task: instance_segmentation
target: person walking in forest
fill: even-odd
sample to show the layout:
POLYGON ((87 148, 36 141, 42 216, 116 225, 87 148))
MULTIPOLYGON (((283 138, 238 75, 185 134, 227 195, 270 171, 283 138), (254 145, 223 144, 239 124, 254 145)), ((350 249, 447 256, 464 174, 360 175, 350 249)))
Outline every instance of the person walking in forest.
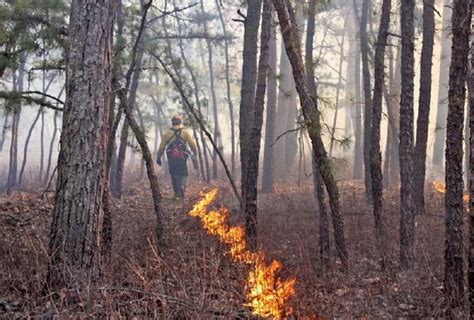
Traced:
POLYGON ((172 127, 169 128, 163 135, 157 154, 157 164, 161 166, 161 157, 166 150, 169 168, 169 172, 171 176, 172 184, 176 199, 184 199, 184 192, 188 174, 187 165, 187 160, 190 156, 194 167, 197 171, 198 167, 196 156, 196 144, 191 134, 182 124, 182 118, 178 115, 174 115, 171 120, 172 127))

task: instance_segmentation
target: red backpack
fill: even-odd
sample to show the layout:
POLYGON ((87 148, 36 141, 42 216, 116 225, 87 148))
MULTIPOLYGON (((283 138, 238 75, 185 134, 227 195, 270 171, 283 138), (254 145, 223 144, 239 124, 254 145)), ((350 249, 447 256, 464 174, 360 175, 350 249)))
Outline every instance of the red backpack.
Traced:
POLYGON ((174 131, 174 135, 170 140, 174 140, 168 144, 166 150, 166 152, 168 159, 187 159, 188 153, 185 142, 181 137, 181 132, 182 128, 178 129, 170 128, 174 131))

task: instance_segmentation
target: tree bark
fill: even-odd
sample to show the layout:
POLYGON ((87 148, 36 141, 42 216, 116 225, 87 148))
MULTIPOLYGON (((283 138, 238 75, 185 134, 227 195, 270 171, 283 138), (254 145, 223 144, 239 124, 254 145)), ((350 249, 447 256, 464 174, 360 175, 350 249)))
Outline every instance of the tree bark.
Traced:
POLYGON ((247 175, 246 179, 247 185, 242 187, 246 188, 245 196, 242 200, 244 205, 246 221, 246 229, 250 247, 256 248, 256 238, 257 232, 256 228, 257 218, 257 195, 258 197, 257 187, 259 168, 260 145, 266 87, 266 83, 268 75, 269 41, 270 42, 272 18, 272 7, 271 0, 264 0, 263 4, 260 47, 260 54, 258 63, 257 84, 255 98, 255 104, 253 110, 253 123, 250 123, 249 149, 247 166, 248 170, 242 173, 247 175))
POLYGON ((380 142, 381 138, 382 103, 383 95, 384 72, 385 49, 387 42, 390 20, 391 0, 383 0, 380 22, 375 51, 374 64, 374 82, 372 112, 372 121, 370 139, 370 167, 372 190, 373 212, 374 216, 376 240, 383 268, 385 263, 385 258, 384 258, 386 246, 384 221, 383 214, 383 193, 382 170, 382 162, 380 142))
MULTIPOLYGON (((354 99, 355 101, 354 105, 355 109, 354 122, 354 132, 355 136, 354 143, 354 157, 353 178, 358 180, 362 178, 363 172, 363 144, 361 140, 363 136, 362 125, 362 112, 361 81, 361 62, 360 41, 356 41, 356 51, 354 55, 354 67, 355 97, 354 99)), ((357 37, 360 37, 360 24, 357 23, 357 19, 355 17, 357 14, 357 8, 355 0, 354 2, 354 13, 353 22, 355 26, 357 33, 357 37)))
POLYGON ((395 67, 393 67, 392 61, 389 66, 389 84, 384 87, 387 103, 387 111, 390 130, 389 129, 390 139, 390 165, 389 170, 384 172, 388 179, 387 187, 394 186, 399 179, 400 174, 399 151, 399 131, 400 133, 399 125, 400 119, 399 114, 400 95, 401 91, 400 87, 401 77, 401 49, 397 47, 397 52, 395 62, 395 67))
POLYGON ((256 227, 257 223, 256 218, 256 212, 249 209, 257 204, 251 203, 252 195, 248 188, 251 181, 248 181, 250 169, 250 155, 256 151, 251 149, 251 133, 254 122, 254 114, 256 90, 257 74, 254 70, 257 70, 257 47, 258 33, 262 4, 261 0, 249 1, 247 7, 247 14, 244 25, 244 36, 243 59, 241 87, 241 99, 239 117, 240 148, 241 168, 241 189, 242 209, 246 218, 246 233, 251 245, 255 245, 256 241, 256 227))
POLYGON ((370 91, 371 85, 369 66, 369 48, 367 30, 369 10, 371 4, 371 0, 363 0, 362 10, 360 24, 360 42, 362 66, 364 100, 364 144, 364 153, 363 157, 364 161, 364 172, 366 193, 369 198, 372 196, 371 186, 372 188, 370 170, 370 141, 372 118, 372 112, 371 108, 372 104, 372 100, 370 91))
MULTIPOLYGON (((323 271, 329 269, 330 263, 330 252, 328 212, 325 200, 324 187, 321 175, 316 161, 314 157, 312 157, 313 177, 313 192, 319 207, 319 237, 320 255, 323 271)), ((306 75, 309 92, 314 99, 317 100, 317 91, 314 70, 313 47, 315 28, 316 0, 311 0, 308 7, 308 18, 305 49, 305 59, 306 75)))
POLYGON ((287 54, 292 66, 293 75, 299 96, 305 122, 311 139, 313 150, 313 155, 315 159, 328 193, 330 205, 333 217, 334 230, 336 246, 336 251, 341 261, 343 269, 348 270, 348 256, 344 233, 344 228, 343 217, 340 211, 339 192, 331 170, 329 161, 321 136, 321 127, 317 103, 317 99, 312 98, 309 92, 304 71, 302 55, 295 40, 297 31, 290 22, 289 14, 283 0, 273 0, 274 5, 279 17, 279 22, 287 54))
POLYGON ((446 186, 445 203, 446 212, 445 227, 446 232, 445 245, 445 262, 444 285, 446 296, 451 297, 454 304, 460 304, 464 292, 462 228, 463 220, 463 137, 464 113, 468 61, 472 8, 470 0, 453 0, 452 29, 453 34, 451 60, 449 76, 448 111, 446 138, 446 167, 445 182, 446 186))
POLYGON ((426 169, 426 157, 428 133, 431 94, 432 64, 435 26, 434 13, 434 0, 425 0, 423 3, 423 43, 421 53, 419 104, 416 132, 416 141, 414 159, 414 198, 415 214, 423 214, 425 205, 424 189, 426 169))
POLYGON ((433 169, 439 173, 443 172, 443 164, 446 136, 446 129, 448 98, 449 65, 451 57, 451 47, 452 39, 450 25, 451 27, 452 6, 453 0, 445 0, 442 18, 443 17, 441 43, 441 52, 440 71, 438 93, 438 98, 436 118, 436 123, 433 148, 433 169))
POLYGON ((270 34, 268 66, 267 85, 266 121, 264 147, 263 169, 262 174, 262 192, 268 193, 273 191, 274 183, 274 150, 272 146, 273 141, 275 138, 275 130, 277 98, 277 47, 275 22, 273 18, 271 25, 271 29, 270 34))
POLYGON ((414 19, 414 0, 402 0, 401 5, 401 32, 402 36, 401 69, 401 86, 400 115, 400 143, 399 147, 400 167, 400 178, 401 182, 400 191, 400 211, 401 215, 400 226, 400 258, 402 269, 409 269, 413 268, 414 253, 414 214, 413 191, 413 119, 414 89, 414 27, 413 23, 414 19))
POLYGON ((469 227, 469 240, 468 263, 468 286, 470 314, 470 318, 474 319, 474 52, 472 49, 474 46, 474 28, 471 27, 470 42, 471 48, 470 59, 468 67, 468 77, 467 82, 468 88, 469 132, 468 143, 469 157, 468 174, 469 204, 469 215, 468 219, 469 227))
POLYGON ((67 67, 66 92, 58 167, 58 178, 50 240, 51 262, 47 277, 47 283, 54 288, 58 286, 70 286, 97 275, 101 260, 100 251, 101 247, 104 204, 102 200, 107 188, 106 163, 106 151, 108 136, 108 111, 110 106, 112 74, 111 68, 112 52, 112 36, 117 2, 113 0, 104 1, 90 0, 74 0, 71 5, 67 67))

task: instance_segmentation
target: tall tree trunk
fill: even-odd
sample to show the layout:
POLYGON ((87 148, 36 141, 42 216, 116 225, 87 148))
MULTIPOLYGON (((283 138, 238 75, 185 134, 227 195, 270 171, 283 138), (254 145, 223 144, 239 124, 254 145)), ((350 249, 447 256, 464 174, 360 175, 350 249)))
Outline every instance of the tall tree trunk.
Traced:
POLYGON ((20 117, 21 111, 21 106, 15 106, 15 110, 13 111, 12 120, 11 135, 10 154, 9 167, 8 174, 7 187, 6 189, 7 195, 11 195, 13 190, 17 185, 17 167, 18 131, 20 117))
MULTIPOLYGON (((217 100, 216 96, 214 80, 214 70, 213 59, 212 44, 208 37, 206 40, 208 58, 209 80, 210 84, 209 88, 211 95, 214 128, 213 133, 213 138, 216 143, 221 147, 221 136, 219 124, 217 104, 217 100)), ((216 150, 213 150, 212 157, 212 175, 213 179, 217 179, 217 166, 218 162, 216 150)), ((205 14, 204 5, 203 0, 200 1, 201 7, 201 11, 204 16, 205 14)), ((203 25, 205 32, 208 28, 207 20, 204 20, 203 25)))
POLYGON ((120 138, 120 142, 116 161, 114 167, 115 172, 110 173, 114 175, 113 182, 110 190, 113 197, 120 199, 122 194, 123 176, 123 172, 125 163, 126 153, 127 147, 129 126, 128 121, 124 119, 121 131, 120 138))
MULTIPOLYGON (((349 44, 348 51, 346 58, 347 59, 345 75, 346 82, 344 104, 345 123, 344 124, 344 137, 351 139, 354 144, 355 132, 355 104, 356 100, 355 89, 355 77, 354 73, 355 67, 356 44, 357 40, 352 20, 352 8, 348 7, 345 18, 347 19, 345 32, 347 33, 348 41, 349 44)), ((353 146, 348 145, 344 149, 346 158, 350 157, 350 153, 353 146)))
POLYGON ((414 91, 414 0, 401 0, 401 32, 402 36, 401 69, 401 86, 400 115, 400 142, 399 147, 400 169, 400 178, 401 182, 400 191, 400 212, 401 216, 400 225, 400 258, 402 269, 409 269, 413 268, 414 253, 414 213, 413 190, 413 152, 413 115, 414 91))
MULTIPOLYGON (((158 247, 162 248, 164 244, 163 231, 163 218, 162 199, 159 185, 158 178, 153 160, 153 157, 150 150, 145 136, 133 116, 133 104, 129 104, 132 100, 128 99, 126 103, 127 97, 123 91, 119 94, 119 98, 126 104, 125 111, 126 118, 135 137, 141 149, 144 161, 145 161, 147 174, 149 180, 152 196, 154 209, 156 217, 155 233, 157 240, 158 247)), ((142 19, 145 20, 146 15, 146 11, 142 19)), ((152 5, 150 1, 148 5, 152 5)))
POLYGON ((446 136, 446 129, 448 98, 449 65, 451 58, 451 45, 452 39, 450 25, 451 27, 452 6, 453 0, 445 0, 443 8, 443 15, 441 43, 441 54, 440 69, 438 93, 438 98, 435 131, 433 149, 433 169, 439 173, 443 172, 443 164, 446 136))
POLYGON ((274 149, 274 158, 275 172, 280 173, 274 178, 278 178, 277 181, 285 178, 288 173, 285 169, 284 163, 286 146, 286 139, 281 136, 286 130, 286 122, 291 94, 292 81, 291 76, 291 66, 285 51, 283 42, 281 42, 279 70, 278 77, 279 81, 278 90, 278 95, 275 124, 275 135, 280 138, 274 142, 273 151, 274 149))
MULTIPOLYGON (((327 209, 325 201, 324 187, 321 175, 316 161, 314 157, 312 157, 313 179, 313 192, 319 207, 319 236, 320 256, 323 270, 329 269, 330 261, 329 227, 327 209)), ((317 100, 317 91, 316 87, 314 69, 313 48, 315 28, 316 0, 311 0, 308 9, 308 18, 305 49, 305 59, 306 75, 309 92, 314 99, 317 100)))
POLYGON ((373 214, 374 214, 376 241, 379 249, 379 253, 382 259, 382 266, 384 266, 384 258, 386 246, 385 233, 383 214, 383 193, 381 148, 380 146, 381 134, 382 104, 383 94, 385 49, 387 42, 390 20, 391 0, 383 0, 380 23, 375 51, 374 64, 374 87, 373 91, 372 120, 370 139, 370 168, 372 188, 373 214))
POLYGON ((271 34, 272 12, 272 7, 271 0, 263 0, 262 23, 260 45, 260 54, 258 63, 257 84, 255 98, 255 104, 253 110, 253 120, 250 124, 250 136, 248 137, 249 149, 247 167, 247 171, 242 173, 247 175, 245 179, 247 183, 246 187, 245 198, 242 198, 244 205, 246 220, 246 228, 249 232, 250 246, 256 248, 256 233, 257 211, 257 198, 258 194, 257 189, 261 133, 265 98, 266 84, 268 72, 269 43, 271 34))
POLYGON ((338 71, 338 81, 336 91, 336 100, 335 109, 331 131, 331 136, 329 152, 329 157, 332 157, 335 138, 336 136, 336 130, 340 98, 340 94, 342 83, 342 68, 344 60, 344 50, 346 30, 347 23, 347 19, 344 19, 343 29, 343 33, 341 37, 341 42, 339 46, 340 57, 338 71))
POLYGON ((330 205, 333 217, 334 231, 336 246, 336 251, 341 261, 342 266, 346 271, 348 267, 348 256, 344 233, 344 228, 343 217, 340 210, 339 196, 339 192, 331 170, 329 161, 321 136, 321 127, 317 102, 318 101, 312 98, 309 92, 303 65, 303 59, 297 41, 297 32, 290 21, 289 14, 283 0, 273 0, 274 5, 278 14, 280 26, 287 54, 292 66, 293 74, 299 96, 304 118, 306 123, 311 140, 313 149, 313 154, 317 164, 328 193, 330 205))
POLYGON ((463 215, 463 133, 465 100, 469 47, 469 41, 472 13, 471 0, 453 0, 452 29, 453 38, 449 78, 448 111, 446 138, 446 167, 445 182, 446 186, 445 203, 446 211, 445 228, 446 232, 445 245, 445 262, 444 285, 447 297, 452 297, 454 305, 460 303, 464 293, 463 254, 462 233, 463 215))
POLYGON ((248 189, 249 183, 252 183, 248 180, 250 169, 250 154, 256 151, 251 149, 250 134, 254 121, 253 117, 254 113, 256 90, 257 75, 255 71, 257 68, 257 52, 258 48, 257 44, 262 4, 261 0, 249 1, 247 7, 247 14, 244 25, 244 38, 242 76, 241 85, 241 97, 239 117, 240 148, 241 170, 241 189, 242 209, 245 214, 246 224, 245 229, 251 245, 256 245, 257 228, 256 212, 249 209, 256 204, 250 203, 252 197, 248 189))
POLYGON ((44 172, 44 149, 45 145, 44 141, 45 139, 45 117, 44 110, 42 110, 41 115, 41 121, 40 140, 40 165, 38 177, 38 182, 41 182, 43 178, 44 172))
POLYGON ((264 151, 262 178, 262 192, 269 193, 267 192, 272 192, 274 181, 274 150, 272 146, 273 141, 275 138, 275 120, 276 114, 277 92, 277 46, 275 21, 272 20, 271 26, 269 48, 268 73, 267 77, 266 120, 265 119, 266 126, 265 130, 264 151))
MULTIPOLYGON (((231 169, 232 177, 235 178, 236 164, 236 150, 235 127, 234 112, 234 108, 232 100, 231 91, 230 71, 229 46, 227 36, 228 36, 225 22, 222 13, 220 5, 219 0, 215 0, 217 9, 218 11, 224 38, 224 44, 225 66, 226 92, 227 98, 227 102, 229 110, 230 125, 231 137, 231 169)), ((274 68, 274 73, 276 70, 274 68)))
POLYGON ((370 91, 371 85, 369 66, 369 48, 367 30, 369 10, 371 5, 371 0, 363 0, 362 10, 360 24, 360 41, 361 51, 362 69, 363 79, 364 101, 364 171, 366 194, 370 198, 372 194, 371 188, 372 186, 370 179, 371 179, 370 170, 370 141, 372 118, 372 112, 371 108, 372 104, 372 100, 370 91))
POLYGON ((432 64, 435 26, 434 13, 434 0, 425 0, 423 3, 423 44, 421 52, 420 82, 419 101, 419 106, 416 130, 416 141, 414 159, 414 198, 415 214, 423 214, 425 205, 424 189, 426 169, 426 157, 428 133, 431 94, 432 64))
POLYGON ((474 46, 474 28, 471 27, 470 42, 471 47, 469 67, 468 68, 468 77, 467 81, 468 87, 469 133, 469 148, 468 146, 469 154, 468 180, 469 198, 469 216, 468 220, 469 226, 469 240, 468 263, 468 283, 470 314, 470 319, 474 318, 474 52, 472 49, 474 46))
MULTIPOLYGON (((295 167, 296 157, 298 150, 298 134, 296 130, 298 111, 297 98, 297 94, 295 86, 295 82, 291 75, 289 74, 290 86, 290 94, 287 100, 287 113, 285 130, 288 132, 283 138, 285 139, 284 162, 284 170, 286 173, 291 175, 295 167)), ((298 50, 301 50, 301 39, 304 32, 305 21, 304 20, 302 3, 298 2, 295 2, 295 7, 289 12, 292 23, 296 26, 297 32, 296 36, 298 45, 298 50)), ((291 67, 288 68, 290 74, 291 71, 291 67)))
POLYGON ((25 141, 23 153, 23 158, 21 167, 20 172, 18 178, 18 183, 21 187, 23 184, 23 176, 27 161, 29 143, 34 129, 43 111, 43 107, 40 107, 37 113, 29 130, 25 141))
MULTIPOLYGON (((391 137, 392 144, 390 149, 391 153, 390 157, 391 159, 391 164, 389 172, 389 187, 397 184, 399 180, 400 176, 399 146, 400 122, 400 112, 401 80, 401 46, 398 45, 394 67, 395 70, 390 73, 395 75, 389 78, 389 89, 387 103, 387 110, 392 138, 391 137)), ((393 66, 391 63, 390 68, 393 66)))
POLYGON ((116 0, 101 1, 83 0, 74 0, 71 5, 67 67, 66 92, 58 167, 58 177, 50 240, 50 251, 51 257, 47 280, 48 285, 54 288, 58 286, 71 286, 96 275, 100 264, 101 234, 104 215, 103 193, 107 191, 106 160, 106 150, 108 135, 108 111, 110 106, 112 74, 111 68, 112 52, 112 38, 116 5, 116 0), (87 51, 87 56, 82 55, 87 51))
MULTIPOLYGON (((120 143, 115 172, 114 184, 111 190, 112 195, 116 198, 121 198, 122 194, 123 184, 123 173, 126 155, 127 144, 129 136, 129 123, 127 119, 124 119, 123 125, 120 138, 120 143)), ((141 71, 142 60, 143 56, 143 48, 140 48, 137 53, 135 65, 135 68, 133 72, 127 97, 127 104, 133 107, 135 104, 136 96, 138 88, 141 71)))
MULTIPOLYGON (((16 105, 15 103, 12 118, 11 140, 10 151, 10 156, 8 176, 7 185, 6 192, 7 190, 7 195, 11 195, 12 191, 17 185, 17 172, 18 142, 18 138, 19 124, 21 112, 21 102, 19 102, 16 105)), ((14 73, 13 79, 14 85, 14 90, 19 92, 23 91, 24 76, 24 72, 26 61, 26 55, 22 54, 17 78, 14 73)))
MULTIPOLYGON (((354 71, 355 93, 354 104, 355 108, 354 123, 354 132, 355 136, 354 143, 354 156, 353 179, 361 179, 363 175, 363 146, 362 139, 363 135, 362 126, 362 108, 361 85, 361 60, 360 41, 356 41, 356 50, 354 56, 354 71)), ((360 24, 357 23, 357 19, 355 17, 357 14, 357 8, 355 0, 354 2, 354 15, 353 19, 354 27, 357 31, 357 36, 360 37, 360 24)))
MULTIPOLYGON (((23 176, 27 161, 28 155, 28 148, 31 137, 34 129, 41 115, 42 118, 42 128, 43 132, 40 134, 43 135, 44 133, 44 108, 45 107, 41 106, 38 111, 29 130, 25 141, 23 154, 23 158, 19 176, 18 180, 18 184, 21 186, 23 183, 23 176)), ((43 93, 47 93, 51 85, 55 79, 53 76, 48 83, 48 84, 43 86, 43 93)), ((48 181, 47 174, 44 180, 48 181)), ((44 72, 42 77, 45 77, 44 72)), ((61 92, 64 90, 62 88, 61 92)), ((42 80, 45 81, 45 79, 42 80)))

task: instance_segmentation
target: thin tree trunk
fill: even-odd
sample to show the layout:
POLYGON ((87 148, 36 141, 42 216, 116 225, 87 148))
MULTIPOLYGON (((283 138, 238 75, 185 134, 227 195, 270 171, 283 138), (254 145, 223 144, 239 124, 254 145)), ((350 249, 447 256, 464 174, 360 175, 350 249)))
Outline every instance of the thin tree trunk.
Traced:
POLYGON ((55 145, 56 138, 58 129, 57 122, 57 117, 59 116, 59 112, 55 111, 54 115, 53 124, 53 135, 50 142, 48 157, 47 170, 46 168, 45 178, 42 184, 46 186, 50 180, 50 173, 52 161, 54 145, 55 145))
POLYGON ((29 130, 25 141, 24 147, 22 164, 18 178, 18 185, 22 186, 23 184, 23 176, 26 165, 28 153, 28 148, 31 137, 34 129, 43 111, 43 107, 40 107, 37 113, 29 130))
POLYGON ((468 66, 468 80, 467 78, 468 92, 469 128, 469 136, 468 138, 469 142, 468 146, 469 154, 468 180, 469 186, 468 185, 469 193, 469 215, 468 219, 469 227, 469 240, 468 263, 468 291, 469 295, 470 317, 472 320, 474 317, 474 52, 472 49, 474 45, 474 28, 471 27, 470 42, 471 48, 469 65, 468 66))
POLYGON ((416 141, 414 159, 414 195, 415 214, 423 214, 425 205, 424 189, 426 169, 426 157, 428 133, 431 94, 432 64, 435 26, 434 13, 434 0, 425 0, 423 3, 423 44, 421 52, 421 61, 419 101, 419 106, 416 130, 416 141))
POLYGON ((448 98, 449 65, 451 58, 451 45, 452 41, 451 30, 452 0, 445 0, 443 8, 443 16, 441 43, 441 52, 440 71, 438 93, 438 98, 435 131, 433 149, 433 169, 437 172, 441 173, 443 170, 443 164, 446 136, 446 129, 448 98))
POLYGON ((289 14, 283 0, 273 0, 274 5, 277 12, 287 54, 292 66, 293 74, 299 96, 304 118, 306 123, 311 140, 313 149, 313 153, 329 196, 329 200, 333 217, 334 231, 336 246, 336 251, 341 261, 342 266, 346 271, 348 268, 348 256, 344 233, 344 228, 343 217, 340 210, 339 196, 339 192, 331 170, 329 161, 321 136, 321 126, 319 116, 319 112, 316 100, 310 96, 303 68, 303 61, 301 53, 295 40, 297 33, 290 21, 289 14))
MULTIPOLYGON (((21 112, 21 102, 20 102, 14 106, 12 118, 11 140, 10 153, 9 169, 8 174, 7 186, 6 191, 7 191, 7 195, 11 195, 12 191, 18 184, 17 176, 17 172, 18 142, 18 136, 19 124, 21 112)), ((14 73, 13 79, 14 83, 14 90, 19 92, 23 91, 24 75, 24 71, 26 60, 26 56, 22 54, 17 78, 14 73)))
POLYGON ((371 186, 372 188, 370 170, 370 141, 372 118, 372 112, 371 108, 372 104, 372 100, 370 91, 371 85, 369 66, 369 50, 367 30, 369 10, 371 4, 371 0, 363 0, 360 27, 360 40, 362 64, 364 99, 364 153, 363 157, 364 161, 364 172, 366 193, 369 198, 372 196, 371 186))
MULTIPOLYGON (((283 138, 285 139, 284 162, 284 171, 291 176, 295 167, 296 157, 298 150, 298 137, 296 129, 298 111, 297 94, 293 77, 289 73, 289 88, 290 94, 287 100, 287 113, 285 129, 287 133, 283 138)), ((299 2, 295 2, 295 7, 290 9, 290 18, 296 27, 297 32, 295 36, 298 46, 298 50, 301 50, 301 40, 304 30, 305 21, 304 20, 302 4, 299 2)), ((291 72, 291 65, 288 70, 291 72)))
MULTIPOLYGON (((214 125, 213 138, 216 143, 221 147, 221 135, 219 125, 218 113, 217 106, 217 101, 215 89, 214 78, 214 68, 213 59, 212 44, 210 40, 206 39, 208 58, 209 79, 210 84, 209 88, 211 95, 211 99, 214 125)), ((212 178, 217 180, 217 166, 218 162, 216 150, 213 150, 212 157, 212 178)), ((202 15, 205 15, 204 5, 203 0, 200 1, 202 15)), ((204 30, 208 30, 208 25, 205 19, 203 24, 204 30)))
MULTIPOLYGON (((227 32, 226 27, 220 6, 219 0, 216 0, 216 6, 218 11, 224 38, 225 69, 226 89, 227 100, 229 111, 230 124, 231 138, 231 169, 232 177, 235 178, 236 166, 236 146, 235 131, 234 108, 231 93, 230 80, 229 47, 227 36, 227 32)), ((276 69, 273 70, 276 71, 276 69)))
POLYGON ((239 117, 240 148, 241 170, 241 188, 242 210, 246 215, 246 234, 252 247, 256 244, 257 229, 256 212, 250 210, 250 207, 256 205, 248 202, 253 198, 248 186, 252 182, 248 180, 250 169, 250 155, 256 151, 251 149, 251 133, 254 122, 254 115, 257 75, 255 71, 257 69, 258 33, 262 4, 262 0, 248 1, 247 10, 244 26, 243 62, 242 69, 241 92, 241 99, 239 117))
MULTIPOLYGON (((291 66, 288 60, 283 41, 281 44, 279 69, 278 78, 279 78, 278 95, 275 124, 275 135, 279 136, 286 131, 286 122, 288 110, 288 106, 291 94, 291 66)), ((274 177, 280 180, 286 178, 287 170, 284 170, 284 163, 286 146, 286 139, 280 139, 273 144, 275 172, 280 173, 274 177)))
POLYGON ((44 170, 44 149, 45 145, 44 141, 45 137, 45 128, 44 109, 41 113, 41 122, 40 141, 40 165, 38 178, 38 182, 41 182, 43 178, 44 170))
MULTIPOLYGON (((325 201, 324 187, 322 178, 316 161, 314 157, 312 157, 313 179, 313 192, 319 207, 319 237, 320 255, 323 271, 329 269, 330 261, 330 253, 328 213, 327 207, 325 201)), ((311 0, 308 9, 308 18, 305 49, 305 60, 306 74, 309 92, 316 102, 317 97, 317 93, 314 70, 313 48, 315 28, 316 0, 311 0)))
POLYGON ((107 191, 106 160, 106 150, 108 135, 108 111, 110 107, 112 74, 111 66, 112 54, 112 38, 116 5, 117 1, 81 1, 72 1, 69 31, 69 46, 67 64, 66 96, 61 137, 61 147, 58 164, 58 178, 50 240, 50 250, 51 258, 47 278, 48 285, 53 289, 64 286, 73 287, 83 280, 89 280, 98 275, 101 259, 101 236, 104 213, 103 194, 107 191), (87 56, 82 55, 87 51, 87 56))
POLYGON ((272 14, 272 7, 271 0, 263 0, 262 23, 260 45, 260 54, 258 63, 257 84, 255 98, 255 104, 253 110, 253 122, 250 123, 250 135, 248 138, 249 148, 247 168, 248 170, 242 173, 247 175, 246 179, 247 185, 243 186, 246 190, 243 200, 246 220, 246 225, 247 235, 250 241, 250 246, 256 248, 257 199, 258 194, 257 189, 261 133, 265 98, 266 82, 268 75, 269 42, 271 34, 272 14))
POLYGON ((6 112, 5 112, 3 124, 2 129, 1 127, 2 132, 0 138, 0 152, 4 151, 3 150, 3 147, 5 142, 5 138, 8 126, 9 114, 6 112))
POLYGON ((370 139, 370 168, 372 188, 372 197, 376 239, 377 245, 381 259, 382 267, 385 265, 385 252, 386 248, 385 231, 383 213, 383 193, 382 170, 382 162, 380 142, 381 138, 382 103, 383 97, 384 71, 385 49, 387 42, 390 19, 391 0, 383 0, 381 17, 375 52, 374 63, 374 87, 373 91, 372 120, 370 139))
POLYGON ((277 51, 276 32, 275 21, 272 21, 271 26, 271 30, 269 46, 269 54, 267 84, 266 122, 264 146, 263 171, 262 174, 262 192, 267 193, 273 191, 274 177, 274 150, 272 146, 273 141, 275 138, 275 129, 277 94, 277 51))
POLYGON ((338 113, 339 109, 340 92, 342 84, 342 68, 344 60, 344 55, 345 35, 346 25, 347 19, 344 19, 343 29, 343 33, 341 38, 341 42, 339 46, 340 57, 338 71, 338 82, 336 90, 336 100, 335 109, 331 131, 331 137, 329 151, 329 157, 332 157, 336 131, 338 113))
POLYGON ((18 104, 13 112, 12 119, 11 135, 10 154, 9 169, 8 174, 7 187, 6 189, 7 195, 11 195, 13 190, 17 185, 17 162, 18 134, 18 130, 21 111, 20 108, 21 108, 18 104))
POLYGON ((445 262, 444 285, 446 296, 452 298, 452 303, 456 305, 461 303, 464 292, 463 253, 462 232, 463 216, 463 133, 466 87, 469 47, 469 40, 471 28, 472 9, 471 0, 453 0, 452 33, 453 34, 451 60, 449 76, 448 111, 446 137, 446 167, 445 182, 446 186, 445 203, 446 212, 445 227, 446 232, 445 245, 445 262))
MULTIPOLYGON (((353 177, 358 180, 363 178, 363 148, 362 139, 363 135, 362 128, 362 107, 361 84, 360 73, 361 75, 360 64, 361 55, 360 48, 360 41, 356 41, 356 51, 354 57, 354 87, 355 91, 354 104, 355 108, 354 123, 354 162, 353 177)), ((354 0, 354 13, 353 18, 354 28, 357 34, 357 38, 360 38, 360 24, 357 20, 358 10, 356 1, 354 0)))
POLYGON ((390 175, 389 179, 390 183, 390 186, 396 185, 399 180, 400 176, 399 146, 400 122, 400 112, 401 80, 401 46, 398 46, 395 63, 395 70, 390 73, 395 75, 389 78, 389 90, 387 104, 387 110, 392 137, 391 155, 390 156, 391 160, 390 175))
MULTIPOLYGON (((138 143, 139 143, 146 166, 147 175, 149 180, 152 196, 154 209, 156 217, 155 233, 157 240, 158 247, 162 248, 164 244, 163 231, 163 218, 162 201, 158 179, 152 155, 147 143, 146 138, 133 116, 133 104, 129 104, 130 100, 126 102, 125 112, 127 120, 138 143)), ((124 93, 122 93, 120 99, 126 100, 127 98, 124 93)))
MULTIPOLYGON (((126 155, 127 145, 128 140, 129 136, 129 122, 125 118, 121 132, 119 150, 116 164, 115 173, 114 184, 111 190, 112 195, 116 198, 121 198, 122 194, 123 184, 123 173, 126 155)), ((132 75, 131 81, 126 103, 132 107, 132 111, 135 104, 136 96, 138 88, 141 71, 142 60, 143 56, 143 49, 139 49, 136 57, 135 68, 132 75)))
MULTIPOLYGON (((356 51, 354 57, 354 68, 355 96, 355 100, 354 104, 355 108, 354 123, 354 132, 355 136, 354 143, 354 157, 353 178, 358 180, 362 178, 363 174, 363 145, 362 140, 363 136, 362 125, 362 107, 361 84, 361 63, 360 41, 356 41, 356 51)), ((357 33, 357 37, 360 38, 360 24, 357 23, 357 19, 355 17, 357 14, 357 8, 355 0, 354 2, 354 13, 353 22, 355 26, 357 33)))
MULTIPOLYGON (((42 123, 42 130, 44 131, 44 112, 43 108, 45 107, 41 106, 38 111, 34 120, 28 132, 25 142, 22 163, 18 180, 18 184, 21 186, 23 183, 23 176, 27 161, 28 152, 28 148, 32 133, 40 116, 42 116, 43 118, 42 123)), ((49 88, 55 79, 55 77, 52 77, 49 82, 48 84, 43 87, 43 92, 46 93, 48 92, 49 88)), ((46 182, 42 184, 46 184, 48 182, 48 175, 45 175, 45 177, 44 181, 47 181, 46 182)), ((41 133, 42 136, 44 132, 41 133)), ((62 92, 63 88, 61 91, 62 92)))
POLYGON ((401 216, 400 225, 400 261, 403 269, 412 269, 414 260, 414 213, 413 190, 413 138, 413 115, 414 93, 414 15, 414 0, 401 0, 401 34, 403 34, 402 42, 401 63, 401 84, 400 117, 400 143, 399 147, 400 169, 400 178, 401 182, 400 191, 400 212, 401 216))

